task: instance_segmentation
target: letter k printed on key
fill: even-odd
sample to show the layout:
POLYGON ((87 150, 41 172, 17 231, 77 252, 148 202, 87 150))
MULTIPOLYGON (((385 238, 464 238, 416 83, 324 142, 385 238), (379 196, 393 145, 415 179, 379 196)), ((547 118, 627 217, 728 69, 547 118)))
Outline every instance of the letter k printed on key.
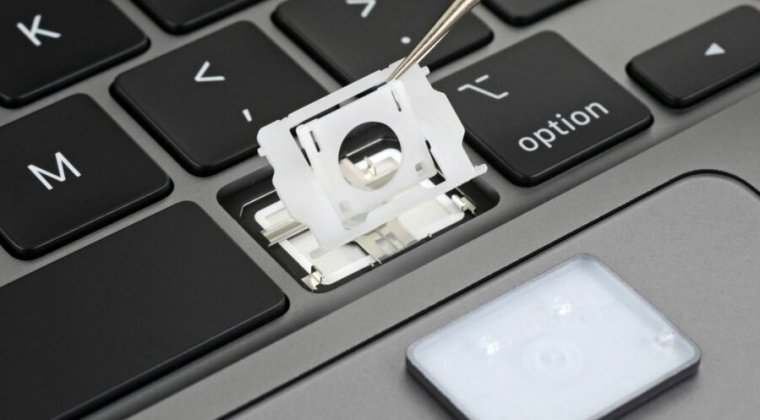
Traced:
POLYGON ((30 29, 22 22, 17 23, 17 27, 23 35, 27 37, 32 44, 37 47, 43 46, 40 37, 45 37, 55 39, 62 37, 60 33, 45 29, 41 27, 42 15, 37 14, 34 18, 30 29))

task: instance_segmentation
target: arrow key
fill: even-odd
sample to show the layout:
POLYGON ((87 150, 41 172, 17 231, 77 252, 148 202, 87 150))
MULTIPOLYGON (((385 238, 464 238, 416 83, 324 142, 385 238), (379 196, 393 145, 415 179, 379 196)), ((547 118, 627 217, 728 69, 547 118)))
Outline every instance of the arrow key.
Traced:
POLYGON ((119 76, 111 89, 114 95, 179 161, 187 170, 197 175, 211 175, 255 154, 257 148, 256 137, 258 130, 265 125, 324 95, 325 91, 317 83, 252 24, 241 22, 228 27, 119 76))
POLYGON ((668 41, 634 58, 628 66, 628 74, 668 106, 675 108, 685 108, 705 99, 727 87, 760 70, 760 11, 750 6, 741 6, 668 41))

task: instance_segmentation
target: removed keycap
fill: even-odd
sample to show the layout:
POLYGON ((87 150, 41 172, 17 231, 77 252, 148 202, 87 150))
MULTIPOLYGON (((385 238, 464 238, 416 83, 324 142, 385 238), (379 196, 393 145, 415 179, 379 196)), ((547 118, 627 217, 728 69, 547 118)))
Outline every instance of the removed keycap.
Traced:
POLYGON ((499 169, 515 183, 528 186, 542 182, 648 127, 652 122, 652 116, 646 107, 564 39, 555 33, 544 32, 471 66, 437 83, 435 87, 447 94, 467 129, 471 142, 499 169))
POLYGON ((668 106, 675 108, 685 108, 705 99, 723 89, 760 70, 760 11, 750 6, 741 6, 654 48, 633 59, 628 66, 628 72, 633 78, 668 106))
POLYGON ((408 350, 407 359, 409 368, 430 390, 463 418, 475 420, 506 419, 539 419, 566 420, 616 418, 697 371, 701 352, 694 343, 596 258, 579 256, 525 284, 413 344, 408 350))

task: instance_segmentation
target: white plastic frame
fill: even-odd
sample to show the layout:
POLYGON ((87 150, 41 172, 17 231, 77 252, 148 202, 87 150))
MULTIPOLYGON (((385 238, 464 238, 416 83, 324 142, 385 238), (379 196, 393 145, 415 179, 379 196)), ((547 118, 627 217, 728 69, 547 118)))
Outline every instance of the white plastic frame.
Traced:
POLYGON ((464 128, 447 97, 433 88, 427 79, 428 69, 415 66, 399 80, 385 84, 393 66, 376 72, 261 129, 258 135, 259 154, 266 157, 274 169, 273 184, 292 217, 310 227, 320 246, 312 255, 318 256, 344 245, 392 220, 407 210, 452 190, 486 172, 486 165, 473 166, 463 147, 464 128), (342 142, 353 129, 363 124, 373 122, 385 124, 395 132, 402 148, 402 160, 397 172, 387 184, 375 190, 364 190, 351 185, 343 176, 339 166, 339 153, 342 142), (421 187, 422 182, 436 175, 439 170, 444 181, 431 188, 421 187))

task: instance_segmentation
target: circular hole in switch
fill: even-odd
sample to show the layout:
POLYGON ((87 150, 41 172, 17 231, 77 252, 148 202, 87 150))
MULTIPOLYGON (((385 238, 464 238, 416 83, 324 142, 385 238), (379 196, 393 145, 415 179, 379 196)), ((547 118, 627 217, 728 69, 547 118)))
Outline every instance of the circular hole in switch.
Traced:
POLYGON ((339 152, 339 163, 342 175, 349 184, 360 189, 370 191, 381 189, 391 181, 398 171, 402 157, 401 145, 395 132, 385 124, 377 122, 370 122, 362 124, 351 130, 342 143, 339 152))

